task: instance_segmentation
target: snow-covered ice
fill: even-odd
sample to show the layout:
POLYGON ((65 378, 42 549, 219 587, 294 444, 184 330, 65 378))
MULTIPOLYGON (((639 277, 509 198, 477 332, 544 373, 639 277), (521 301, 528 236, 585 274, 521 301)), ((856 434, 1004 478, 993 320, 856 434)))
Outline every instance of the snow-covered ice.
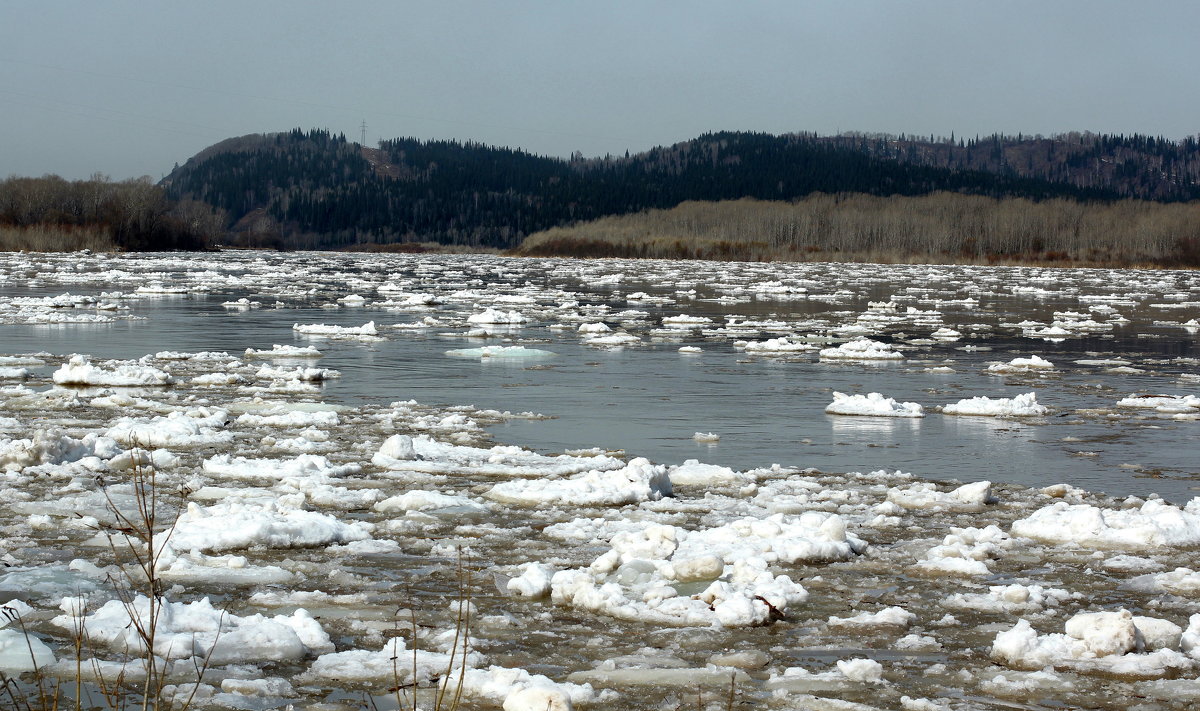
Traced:
POLYGON ((825 407, 825 412, 829 414, 862 416, 918 418, 924 416, 923 408, 920 404, 912 402, 898 402, 894 399, 883 396, 879 393, 857 394, 849 395, 835 391, 833 395, 834 401, 825 407))

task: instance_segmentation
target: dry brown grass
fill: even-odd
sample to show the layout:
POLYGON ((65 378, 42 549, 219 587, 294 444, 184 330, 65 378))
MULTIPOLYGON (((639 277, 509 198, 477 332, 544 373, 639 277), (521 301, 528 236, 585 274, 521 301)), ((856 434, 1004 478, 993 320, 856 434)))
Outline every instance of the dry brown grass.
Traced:
POLYGON ((79 226, 48 224, 38 224, 25 227, 20 227, 0 225, 0 251, 61 252, 67 252, 88 249, 95 251, 115 251, 117 248, 108 229, 102 226, 79 226))
POLYGON ((855 261, 893 263, 1043 264, 1054 266, 1200 266, 1200 203, 1166 204, 1130 200, 1093 205, 1064 200, 995 199, 947 192, 915 197, 817 194, 796 202, 744 200, 716 202, 685 202, 674 208, 606 218, 579 225, 548 230, 529 236, 514 253, 531 256, 633 257, 736 260, 741 261, 855 261))

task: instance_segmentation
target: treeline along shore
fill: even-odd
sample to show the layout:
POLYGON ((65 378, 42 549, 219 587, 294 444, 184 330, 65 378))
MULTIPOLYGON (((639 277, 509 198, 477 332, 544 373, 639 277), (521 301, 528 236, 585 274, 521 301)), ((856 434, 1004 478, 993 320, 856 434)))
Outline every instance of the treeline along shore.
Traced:
POLYGON ((861 194, 816 194, 791 202, 746 199, 714 202, 685 202, 673 208, 610 217, 536 233, 526 238, 515 253, 530 256, 551 256, 708 259, 747 261, 844 261, 1107 266, 1200 267, 1200 202, 1164 203, 1135 200, 1085 202, 1063 199, 996 198, 940 192, 922 196, 876 196, 861 194))
POLYGON ((155 250, 221 247, 405 252, 502 251, 520 255, 656 257, 696 259, 890 261, 1181 267, 1200 267, 1200 140, 1070 133, 1048 138, 998 135, 970 140, 858 134, 834 135, 720 132, 634 154, 557 158, 472 142, 393 139, 368 148, 323 128, 229 138, 203 150, 155 184, 148 178, 115 182, 100 175, 87 180, 12 177, 0 182, 0 250, 155 250))
POLYGON ((71 251, 84 249, 112 251, 200 250, 217 243, 225 232, 226 218, 219 210, 193 200, 170 200, 163 188, 152 183, 149 178, 114 181, 98 174, 87 180, 72 181, 50 175, 37 178, 13 177, 0 181, 0 251, 71 251))

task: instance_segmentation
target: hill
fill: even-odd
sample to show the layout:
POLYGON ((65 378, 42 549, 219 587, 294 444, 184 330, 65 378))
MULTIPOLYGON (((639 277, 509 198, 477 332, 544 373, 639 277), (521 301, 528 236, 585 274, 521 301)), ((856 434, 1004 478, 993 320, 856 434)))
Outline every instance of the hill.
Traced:
POLYGON ((688 200, 715 201, 745 198, 792 201, 818 192, 913 196, 943 191, 980 196, 1109 201, 1147 191, 1157 200, 1183 200, 1200 195, 1188 176, 1198 162, 1195 145, 1130 139, 1090 143, 1084 148, 1055 148, 1055 160, 1017 161, 1022 150, 1032 156, 1045 139, 1000 140, 1000 150, 984 151, 985 142, 930 141, 859 135, 821 137, 811 134, 714 133, 634 155, 563 159, 533 155, 522 150, 451 141, 388 140, 371 149, 324 130, 294 130, 285 133, 245 136, 213 145, 171 172, 161 185, 174 200, 202 202, 228 214, 237 243, 311 249, 344 248, 373 244, 429 242, 477 247, 512 248, 530 233, 605 217, 673 207, 688 200), (1092 155, 1121 155, 1119 169, 1095 172, 1086 168, 1092 155), (1151 180, 1166 167, 1169 180, 1151 180))
POLYGON ((1178 142, 1144 135, 1112 135, 1072 132, 1051 137, 1022 135, 1008 136, 997 134, 965 140, 952 137, 942 139, 855 133, 813 138, 821 144, 855 150, 872 157, 891 159, 905 164, 978 171, 1031 178, 1114 192, 1123 197, 1160 201, 1184 201, 1200 199, 1200 144, 1194 136, 1178 142))

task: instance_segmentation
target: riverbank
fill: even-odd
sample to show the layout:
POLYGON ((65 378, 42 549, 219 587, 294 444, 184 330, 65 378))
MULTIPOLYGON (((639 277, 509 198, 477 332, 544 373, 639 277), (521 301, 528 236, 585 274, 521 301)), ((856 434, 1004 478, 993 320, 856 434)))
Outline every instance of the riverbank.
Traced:
POLYGON ((713 202, 686 202, 667 210, 653 210, 543 231, 527 237, 513 253, 526 256, 558 256, 815 262, 912 263, 1119 268, 1189 268, 1200 266, 1200 203, 1165 204, 1130 200, 1107 203, 1087 203, 1065 200, 996 199, 948 192, 915 197, 881 197, 859 194, 817 194, 795 202, 744 200, 713 202))

